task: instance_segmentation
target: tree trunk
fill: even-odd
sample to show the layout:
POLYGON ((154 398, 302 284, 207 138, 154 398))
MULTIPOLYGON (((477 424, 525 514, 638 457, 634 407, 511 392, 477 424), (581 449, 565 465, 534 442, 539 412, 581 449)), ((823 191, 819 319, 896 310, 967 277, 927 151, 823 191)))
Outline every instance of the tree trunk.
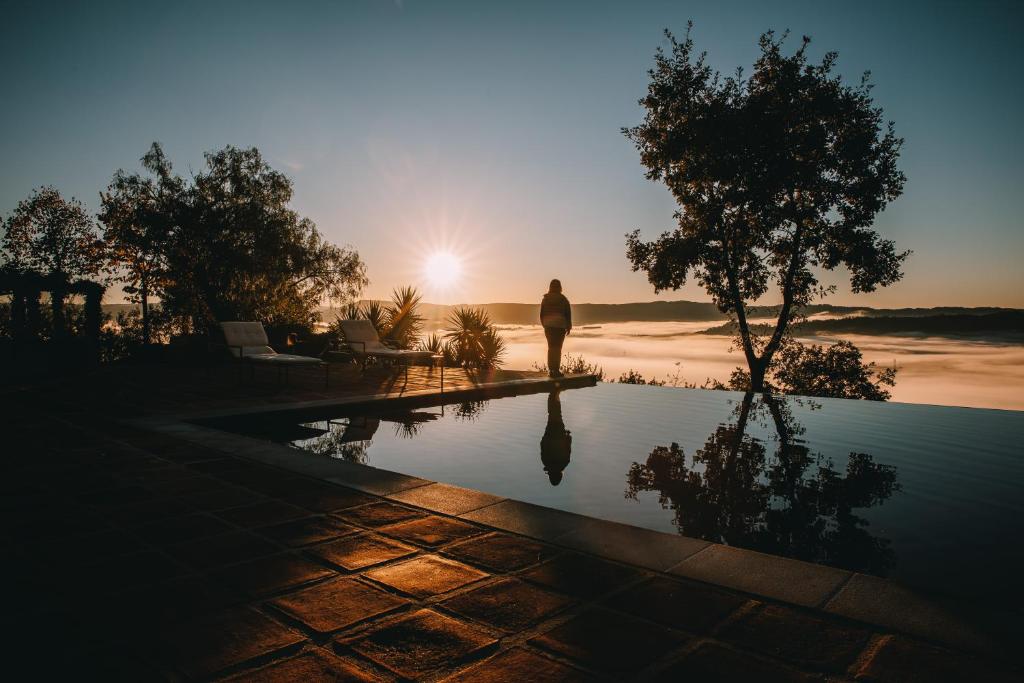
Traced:
POLYGON ((750 374, 750 391, 757 393, 763 393, 765 390, 765 377, 770 359, 763 356, 748 363, 750 374))
POLYGON ((150 344, 150 320, 148 298, 148 284, 146 278, 142 277, 140 285, 141 312, 142 318, 142 328, 143 344, 147 346, 150 344))

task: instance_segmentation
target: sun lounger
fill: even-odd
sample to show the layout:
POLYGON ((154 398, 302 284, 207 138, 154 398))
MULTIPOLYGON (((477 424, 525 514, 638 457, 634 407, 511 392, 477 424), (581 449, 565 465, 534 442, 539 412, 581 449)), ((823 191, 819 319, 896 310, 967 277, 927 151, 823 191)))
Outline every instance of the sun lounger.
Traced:
POLYGON ((441 360, 441 384, 443 392, 444 366, 443 357, 428 351, 422 351, 391 348, 384 344, 380 339, 372 323, 368 320, 341 320, 340 325, 347 344, 356 358, 360 360, 364 369, 367 359, 372 358, 385 359, 404 365, 406 377, 408 377, 408 367, 414 360, 427 361, 431 363, 437 360, 441 360))
POLYGON ((227 348, 230 354, 241 362, 249 363, 253 367, 258 364, 277 367, 280 374, 282 371, 287 381, 289 369, 295 367, 320 367, 324 369, 325 385, 329 385, 329 364, 318 358, 313 357, 278 353, 269 346, 268 338, 261 322, 220 322, 220 327, 223 332, 227 348))

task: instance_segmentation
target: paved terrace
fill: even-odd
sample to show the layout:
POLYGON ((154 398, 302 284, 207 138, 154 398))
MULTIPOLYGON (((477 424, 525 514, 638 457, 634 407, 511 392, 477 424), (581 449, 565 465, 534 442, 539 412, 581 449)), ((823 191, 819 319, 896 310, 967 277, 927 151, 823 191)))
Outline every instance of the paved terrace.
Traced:
MULTIPOLYGON (((403 680, 497 681, 674 680, 852 681, 1021 680, 1014 653, 965 628, 945 609, 877 579, 530 506, 473 491, 311 456, 182 423, 172 414, 244 410, 431 390, 433 379, 425 370, 412 372, 407 386, 382 374, 333 382, 327 392, 313 376, 282 387, 270 378, 237 382, 231 373, 137 368, 4 392, 5 443, 0 492, 6 594, 3 616, 6 678, 98 680, 403 680), (114 417, 135 416, 134 427, 114 417)), ((500 373, 478 378, 452 373, 451 389, 513 381, 517 390, 544 388, 531 373, 500 373)))

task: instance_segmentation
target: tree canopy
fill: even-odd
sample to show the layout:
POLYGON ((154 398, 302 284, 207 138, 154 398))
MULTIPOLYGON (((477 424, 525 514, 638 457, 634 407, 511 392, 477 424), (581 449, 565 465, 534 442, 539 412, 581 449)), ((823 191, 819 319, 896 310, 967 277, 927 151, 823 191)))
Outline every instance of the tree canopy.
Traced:
POLYGON ((702 285, 722 312, 734 318, 755 391, 763 391, 765 374, 799 308, 832 291, 819 283, 819 271, 847 267, 853 292, 869 292, 900 280, 905 253, 870 228, 876 215, 901 194, 906 177, 896 168, 902 142, 871 98, 867 75, 853 88, 833 74, 838 54, 829 51, 817 65, 808 62, 808 37, 793 54, 783 54, 784 39, 769 31, 760 38, 761 53, 749 79, 741 71, 727 78, 709 68, 705 54, 696 54, 689 32, 681 43, 666 31, 671 50, 657 52, 646 96, 639 103, 647 110, 642 124, 622 131, 637 146, 649 179, 664 182, 678 203, 675 229, 648 243, 635 231, 627 237, 627 253, 634 270, 644 270, 656 291, 681 288, 691 276, 702 285), (777 321, 769 335, 758 335, 748 324, 749 307, 775 286, 781 299, 777 321))
POLYGON ((19 202, 4 224, 5 230, 2 244, 5 260, 12 269, 70 280, 95 277, 101 272, 104 261, 104 250, 95 223, 84 205, 74 198, 66 201, 54 187, 46 186, 37 189, 26 199, 19 202))
POLYGON ((258 320, 269 323, 309 324, 318 319, 318 307, 325 299, 353 300, 367 283, 365 266, 354 249, 328 243, 310 219, 302 217, 290 207, 293 193, 292 181, 268 165, 256 148, 241 149, 230 146, 205 154, 205 168, 188 180, 175 176, 160 146, 155 143, 142 162, 153 178, 116 174, 104 199, 104 218, 109 235, 120 250, 130 283, 140 282, 143 268, 161 276, 149 283, 164 308, 180 322, 199 329, 216 320, 258 320))

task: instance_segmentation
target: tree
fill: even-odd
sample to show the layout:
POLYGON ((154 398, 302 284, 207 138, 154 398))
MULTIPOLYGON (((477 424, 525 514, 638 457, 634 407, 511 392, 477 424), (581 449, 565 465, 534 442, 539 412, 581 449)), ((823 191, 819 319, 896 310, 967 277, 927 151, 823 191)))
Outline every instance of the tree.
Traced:
MULTIPOLYGON (((5 259, 14 270, 31 272, 50 277, 68 286, 73 280, 94 277, 100 273, 104 262, 104 249, 95 225, 86 207, 76 199, 65 200, 56 188, 45 186, 34 191, 27 199, 20 201, 5 223, 5 232, 2 243, 5 259)), ((64 306, 66 291, 59 286, 50 292, 55 334, 60 335, 65 332, 64 306)))
POLYGON ((896 167, 902 140, 896 137, 892 122, 884 126, 882 110, 874 106, 866 73, 858 87, 847 86, 833 72, 838 54, 829 51, 818 65, 807 62, 808 37, 793 55, 782 54, 783 40, 770 31, 760 38, 761 53, 748 80, 740 70, 725 79, 707 65, 705 54, 695 55, 689 29, 682 43, 666 32, 672 51, 658 50, 647 94, 639 103, 647 110, 642 124, 622 130, 639 151, 649 179, 663 181, 679 205, 676 228, 651 242, 642 241, 638 230, 627 236, 627 252, 634 271, 644 270, 656 291, 680 288, 692 276, 705 288, 720 310, 734 320, 754 391, 764 391, 766 371, 785 339, 789 324, 812 299, 832 292, 819 284, 818 272, 847 266, 853 292, 870 292, 898 281, 908 252, 901 252, 870 228, 877 213, 902 193, 905 177, 896 167), (773 283, 782 298, 771 334, 761 336, 748 325, 749 306, 766 294, 773 283))
MULTIPOLYGON (((266 164, 257 148, 241 149, 230 146, 205 154, 206 168, 187 182, 170 174, 170 164, 151 148, 147 170, 156 169, 156 188, 164 187, 170 193, 160 210, 150 215, 144 208, 135 214, 156 222, 171 221, 166 238, 158 241, 166 277, 161 284, 161 306, 183 324, 202 329, 212 322, 227 320, 258 320, 273 324, 310 324, 319 318, 318 307, 325 299, 348 300, 356 298, 367 282, 365 267, 356 250, 328 243, 310 219, 301 217, 291 207, 292 181, 266 164)), ((160 225, 147 226, 146 234, 161 235, 160 225)))
POLYGON ((172 174, 172 167, 159 144, 155 142, 141 160, 142 166, 153 176, 148 178, 117 170, 105 194, 101 192, 101 210, 99 217, 104 226, 104 238, 116 277, 124 284, 123 291, 133 303, 140 303, 141 309, 142 344, 151 343, 151 316, 149 303, 151 296, 161 296, 169 277, 166 248, 175 226, 176 212, 185 192, 185 185, 181 178, 172 174))

